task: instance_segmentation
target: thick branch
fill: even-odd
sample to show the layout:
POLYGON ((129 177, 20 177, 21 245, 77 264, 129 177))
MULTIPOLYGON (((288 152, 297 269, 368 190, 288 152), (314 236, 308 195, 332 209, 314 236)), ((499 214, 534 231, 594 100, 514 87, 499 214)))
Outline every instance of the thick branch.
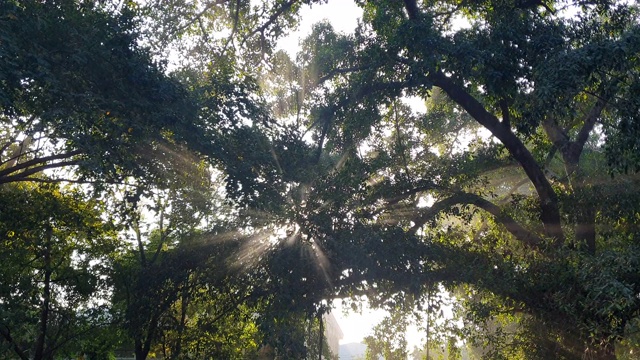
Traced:
POLYGON ((564 239, 561 224, 557 197, 543 170, 535 160, 530 152, 515 134, 490 113, 472 96, 462 87, 455 83, 441 72, 436 72, 429 74, 428 79, 432 81, 434 85, 440 87, 453 100, 464 109, 479 123, 489 130, 505 147, 521 166, 536 189, 541 205, 541 219, 545 228, 546 235, 560 242, 564 239))
POLYGON ((77 165, 80 161, 78 160, 69 161, 61 162, 39 166, 28 169, 23 172, 13 175, 2 177, 0 177, 0 184, 7 183, 25 181, 29 181, 32 179, 29 176, 43 171, 47 169, 61 168, 62 167, 77 165))
POLYGON ((572 145, 573 151, 577 153, 579 157, 589 136, 595 125, 598 118, 599 118, 607 103, 604 99, 599 98, 596 103, 589 112, 586 117, 584 121, 583 125, 578 134, 575 140, 572 145))
MULTIPOLYGON (((562 231, 557 196, 541 168, 526 147, 511 131, 506 122, 502 124, 494 115, 490 113, 472 96, 462 87, 456 84, 439 70, 428 75, 428 80, 445 91, 449 97, 462 107, 478 122, 490 131, 494 136, 500 140, 514 158, 518 161, 535 188, 541 203, 541 219, 544 225, 546 235, 554 239, 558 244, 563 241, 564 235, 562 231)), ((418 20, 420 14, 415 0, 404 0, 404 5, 411 20, 418 20)))
POLYGON ((0 334, 10 345, 10 346, 18 357, 22 360, 29 360, 29 357, 27 355, 20 347, 13 338, 9 329, 8 328, 5 330, 0 327, 0 334))
POLYGON ((423 226, 427 223, 433 220, 439 213, 456 205, 460 203, 461 198, 450 197, 436 202, 419 216, 414 219, 414 226, 408 231, 413 234, 414 234, 423 226))
POLYGON ((31 154, 34 154, 38 151, 34 149, 35 150, 25 151, 18 151, 14 152, 11 157, 5 160, 0 162, 0 167, 11 168, 17 163, 19 159, 27 156, 31 154))
POLYGON ((499 101, 499 105, 502 113, 502 119, 503 117, 502 123, 505 127, 510 128, 510 118, 509 107, 507 101, 503 99, 499 101))
POLYGON ((416 0, 404 0, 404 5, 408 15, 410 19, 416 19, 419 17, 420 13, 416 0))
POLYGON ((55 184, 58 183, 81 184, 86 185, 102 185, 106 184, 113 185, 119 185, 136 188, 140 187, 139 185, 129 184, 122 181, 92 180, 82 180, 76 179, 58 178, 52 179, 48 178, 26 177, 22 177, 17 180, 10 181, 8 182, 22 181, 26 182, 45 183, 55 184))
POLYGON ((425 224, 430 221, 441 212, 454 206, 459 205, 473 205, 486 211, 492 215, 501 224, 517 239, 522 242, 531 247, 536 247, 541 243, 542 239, 533 233, 525 229, 512 218, 508 214, 504 213, 500 207, 485 199, 477 195, 469 193, 457 193, 450 197, 437 202, 419 217, 414 220, 415 224, 409 231, 414 233, 425 224))
POLYGON ((555 147, 560 150, 563 155, 564 155, 566 149, 567 149, 570 142, 570 139, 564 130, 552 119, 547 118, 542 121, 542 125, 545 132, 555 147))
POLYGON ((29 167, 32 166, 45 163, 51 161, 65 159, 70 158, 81 153, 80 149, 66 153, 53 155, 34 159, 20 163, 3 170, 0 170, 0 179, 4 176, 29 167))
POLYGON ((575 171, 585 144, 598 119, 606 105, 606 100, 599 98, 584 119, 583 124, 576 137, 575 141, 572 141, 566 133, 555 121, 549 119, 543 120, 543 127, 553 144, 559 149, 563 157, 563 160, 567 166, 567 175, 571 176, 574 170, 575 171))
POLYGON ((386 206, 391 206, 396 204, 405 199, 421 192, 432 190, 439 189, 440 187, 434 183, 430 183, 426 185, 421 186, 408 190, 403 193, 384 199, 386 203, 386 206))

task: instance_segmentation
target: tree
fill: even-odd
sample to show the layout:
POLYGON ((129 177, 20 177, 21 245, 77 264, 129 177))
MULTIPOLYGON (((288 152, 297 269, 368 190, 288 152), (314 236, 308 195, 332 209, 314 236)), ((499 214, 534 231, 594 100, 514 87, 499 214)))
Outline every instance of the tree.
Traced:
MULTIPOLYGON (((633 153, 638 101, 632 94, 638 86, 638 11, 635 5, 617 1, 569 2, 422 2, 410 1, 360 2, 365 18, 354 36, 335 34, 326 24, 316 27, 298 60, 296 73, 315 73, 315 80, 301 109, 302 125, 313 129, 312 145, 302 140, 304 129, 290 132, 291 141, 301 143, 297 170, 313 176, 294 180, 286 166, 274 167, 274 179, 288 183, 294 210, 277 219, 323 252, 332 296, 364 294, 384 300, 396 292, 423 294, 428 284, 441 283, 451 290, 467 283, 467 319, 478 323, 499 313, 525 314, 547 330, 544 353, 560 358, 579 358, 586 353, 597 358, 614 358, 614 344, 632 329, 638 306, 636 236, 633 230, 637 206, 626 200, 637 198, 635 176, 627 174, 638 166, 633 153), (416 114, 401 103, 404 96, 417 96, 427 101, 427 114, 416 114), (453 20, 463 17, 469 25, 460 27, 453 20), (455 148, 462 134, 467 145, 455 148), (563 16, 570 8, 575 17, 563 16)), ((274 146, 277 159, 289 164, 294 158, 274 146)))
MULTIPOLYGON (((61 181, 66 175, 34 176, 50 169, 77 167, 81 176, 70 181, 105 180, 146 185, 124 196, 132 209, 148 196, 175 186, 165 159, 179 165, 183 154, 193 152, 224 173, 226 194, 233 204, 235 239, 232 249, 213 246, 180 246, 200 224, 183 222, 173 238, 162 225, 135 240, 138 248, 120 259, 133 278, 132 288, 158 307, 149 310, 123 294, 129 328, 144 359, 172 316, 199 308, 187 306, 207 265, 219 266, 199 307, 228 301, 236 283, 219 254, 241 254, 237 262, 250 271, 252 306, 264 306, 259 329, 299 329, 321 311, 329 298, 363 296, 380 306, 413 299, 417 304, 441 284, 465 306, 459 313, 467 331, 457 331, 462 337, 493 336, 492 355, 537 358, 614 358, 616 343, 630 344, 640 304, 638 243, 637 142, 640 36, 637 5, 615 0, 572 1, 358 1, 365 14, 355 35, 336 34, 327 23, 317 25, 295 60, 273 50, 274 41, 296 22, 298 8, 312 1, 275 1, 253 6, 247 1, 172 1, 171 12, 159 11, 155 4, 113 6, 63 0, 46 2, 16 0, 0 4, 0 105, 2 112, 0 183, 61 181), (169 77, 141 46, 146 40, 157 58, 165 48, 192 55, 169 77), (428 108, 424 114, 403 104, 407 96, 421 98, 428 108), (231 28, 223 37, 211 32, 223 27, 231 28)), ((305 337, 292 330, 291 337, 269 339, 281 354, 305 355, 305 337)), ((164 334, 176 352, 183 340, 186 315, 164 334)), ((184 210, 184 220, 193 215, 189 204, 171 201, 157 206, 184 210)))
MULTIPOLYGON (((181 140, 185 130, 192 131, 195 110, 186 93, 176 81, 164 75, 162 71, 137 44, 137 34, 131 12, 125 8, 115 15, 99 9, 92 1, 80 5, 73 1, 40 2, 27 0, 3 2, 0 33, 3 40, 0 66, 3 70, 0 91, 0 108, 2 112, 2 169, 0 175, 0 183, 20 181, 45 181, 34 176, 46 169, 77 168, 85 181, 100 179, 119 182, 127 176, 149 176, 154 173, 157 158, 162 154, 157 143, 166 143, 167 133, 172 132, 174 140, 181 140)), ((66 179, 70 175, 68 171, 50 180, 66 179)))
POLYGON ((406 359, 408 355, 407 344, 405 337, 406 330, 408 323, 406 315, 396 311, 392 315, 388 316, 373 328, 373 334, 364 338, 364 342, 367 347, 365 358, 368 360, 377 360, 381 358, 388 360, 402 360, 406 359))
MULTIPOLYGON (((219 147, 216 138, 220 129, 243 118, 259 118, 259 100, 251 94, 251 79, 234 81, 236 74, 224 58, 208 71, 200 67, 197 77, 188 70, 168 76, 164 59, 152 59, 141 33, 141 21, 132 2, 122 6, 96 1, 63 0, 48 2, 17 0, 3 2, 0 12, 3 16, 0 25, 0 67, 3 71, 0 80, 0 184, 19 181, 71 181, 101 185, 134 181, 139 186, 158 186, 163 180, 168 167, 181 168, 179 152, 211 155, 219 147), (45 170, 49 171, 49 180, 37 177, 45 170)), ((131 196, 141 196, 133 191, 131 196)))
MULTIPOLYGON (((169 358, 197 358, 202 355, 209 356, 213 354, 224 355, 215 347, 227 343, 215 340, 215 336, 228 337, 236 331, 251 330, 243 328, 243 322, 234 323, 240 330, 233 327, 217 328, 234 317, 247 316, 246 311, 241 311, 247 295, 243 288, 234 289, 234 279, 225 267, 232 246, 201 244, 183 244, 172 249, 163 250, 157 257, 143 265, 130 258, 131 254, 122 259, 117 269, 117 285, 113 300, 115 310, 123 319, 122 326, 128 331, 134 350, 136 359, 146 359, 151 352, 162 353, 169 358), (218 329, 219 333, 212 333, 211 329, 218 329)), ((246 335, 252 337, 250 332, 246 335)))
MULTIPOLYGON (((0 253, 3 271, 0 280, 1 293, 0 302, 0 334, 2 338, 0 350, 5 357, 25 359, 52 359, 59 356, 74 356, 83 351, 97 351, 97 341, 90 341, 111 325, 112 320, 104 306, 99 303, 106 301, 105 294, 109 289, 108 277, 112 256, 119 245, 114 226, 101 219, 101 203, 85 198, 81 192, 46 184, 41 186, 19 185, 6 185, 0 191, 0 200, 2 207, 0 214, 0 231, 2 242, 0 253), (85 343, 84 349, 73 345, 85 343)), ((106 344, 108 350, 115 344, 106 344)))
MULTIPOLYGON (((275 185, 251 177, 271 165, 268 161, 268 117, 262 108, 254 79, 239 72, 240 60, 222 53, 205 68, 182 67, 171 77, 141 44, 154 41, 153 35, 140 36, 146 12, 130 2, 121 6, 102 2, 65 0, 45 2, 16 0, 0 4, 0 105, 2 123, 0 143, 0 190, 12 189, 11 183, 52 183, 65 182, 91 184, 110 203, 119 203, 122 212, 103 216, 122 223, 121 235, 134 233, 134 247, 107 260, 90 258, 105 265, 115 264, 113 273, 89 272, 93 276, 115 282, 115 289, 103 283, 88 289, 82 300, 113 291, 109 312, 99 313, 111 322, 125 327, 132 339, 137 358, 144 359, 154 349, 164 346, 165 353, 174 358, 188 356, 239 356, 239 347, 222 346, 229 337, 241 338, 248 334, 247 344, 258 341, 256 320, 248 316, 259 310, 266 298, 282 305, 277 296, 267 295, 265 288, 282 286, 277 279, 264 276, 264 267, 239 275, 228 259, 251 236, 232 236, 223 243, 206 243, 212 239, 228 237, 213 218, 233 217, 213 205, 210 168, 225 162, 228 182, 227 190, 240 204, 264 201, 263 206, 271 201, 255 195, 280 195, 275 185), (138 212, 151 197, 154 202, 147 210, 158 214, 158 223, 145 229, 138 212), (189 328, 188 316, 196 319, 198 310, 218 309, 221 314, 201 316, 202 321, 189 328), (189 338, 208 325, 217 331, 195 338, 189 338), (180 348, 206 342, 205 348, 180 348), (219 324, 245 325, 234 329, 219 324), (243 149, 252 139, 257 143, 243 149), (264 287, 255 285, 262 279, 264 287)), ((265 329, 288 323, 300 331, 294 336, 281 331, 273 341, 277 352, 305 353, 307 313, 296 309, 295 315, 281 314, 262 318, 265 329)), ((48 257, 45 261, 41 334, 35 346, 35 358, 50 358, 62 352, 50 334, 51 278, 54 274, 48 257)), ((274 8, 279 15, 269 19, 258 30, 240 29, 245 41, 256 34, 273 31, 290 15, 283 12, 298 4, 294 1, 274 8)), ((7 324, 6 341, 20 357, 31 356, 19 336, 26 336, 18 322, 7 324)), ((82 350, 96 352, 102 337, 94 342, 84 340, 68 350, 68 354, 82 350)), ((234 26, 240 26, 238 15, 249 5, 238 2, 229 8, 235 15, 234 26)), ((258 23, 270 9, 264 8, 261 15, 246 13, 246 22, 258 23)), ((12 250, 31 251, 27 244, 14 241, 12 250)), ((85 250, 74 249, 72 255, 65 253, 64 262, 85 250)), ((23 198, 36 201, 36 192, 23 198)), ((56 208, 53 216, 66 216, 56 208)), ((201 24, 203 13, 193 17, 201 24)), ((171 31, 159 35, 172 38, 171 31)), ((17 203, 9 202, 19 214, 17 203)), ((175 33, 188 30, 191 23, 175 33)), ((194 61, 190 65, 208 63, 194 61)), ((15 226, 27 226, 26 221, 15 226)))

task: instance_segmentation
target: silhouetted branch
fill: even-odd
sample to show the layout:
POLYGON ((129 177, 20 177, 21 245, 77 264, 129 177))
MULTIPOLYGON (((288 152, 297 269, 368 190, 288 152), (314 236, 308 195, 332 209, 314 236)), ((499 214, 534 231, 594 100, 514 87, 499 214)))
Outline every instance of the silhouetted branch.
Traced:
POLYGON ((448 198, 438 201, 429 208, 425 210, 422 214, 414 219, 415 224, 410 230, 411 234, 417 232, 420 228, 433 219, 442 212, 455 206, 460 205, 473 205, 484 210, 493 215, 495 219, 507 229, 515 238, 531 247, 536 247, 541 243, 542 239, 538 236, 524 228, 498 206, 476 194, 466 193, 456 193, 448 198))

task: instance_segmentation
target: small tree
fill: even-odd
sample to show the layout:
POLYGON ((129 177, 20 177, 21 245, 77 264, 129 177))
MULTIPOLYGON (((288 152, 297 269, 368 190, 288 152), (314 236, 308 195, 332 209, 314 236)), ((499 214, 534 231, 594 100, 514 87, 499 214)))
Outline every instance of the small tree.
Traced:
POLYGON ((0 249, 2 268, 0 279, 0 330, 3 356, 38 360, 77 355, 82 349, 74 344, 85 343, 87 349, 98 350, 99 338, 106 341, 101 351, 108 352, 115 344, 102 332, 112 325, 113 321, 104 305, 112 285, 108 281, 114 253, 119 246, 114 225, 104 222, 101 216, 101 203, 86 198, 81 192, 52 185, 31 186, 31 185, 5 185, 0 190, 0 230, 2 245, 0 249))

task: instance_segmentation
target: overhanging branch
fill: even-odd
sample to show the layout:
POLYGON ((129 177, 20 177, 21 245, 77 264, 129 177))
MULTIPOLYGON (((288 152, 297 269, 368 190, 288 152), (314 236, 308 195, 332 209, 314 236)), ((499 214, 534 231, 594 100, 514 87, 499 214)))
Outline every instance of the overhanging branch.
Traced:
POLYGON ((513 235, 518 240, 531 247, 538 247, 541 243, 542 239, 530 231, 524 228, 498 206, 476 194, 459 192, 447 198, 437 202, 414 220, 415 225, 410 229, 410 233, 414 233, 427 223, 432 220, 443 211, 458 205, 473 205, 493 215, 496 220, 505 227, 507 231, 513 235))
POLYGON ((49 169, 60 168, 68 166, 78 165, 80 161, 78 160, 72 160, 70 161, 66 161, 49 164, 30 168, 24 171, 17 174, 8 176, 0 177, 0 184, 7 183, 24 181, 28 181, 30 179, 29 176, 43 171, 49 169))
POLYGON ((585 118, 583 125, 578 134, 574 143, 575 151, 581 154, 585 144, 598 119, 602 113, 607 103, 607 101, 599 97, 598 99, 585 118))
POLYGON ((535 160, 530 152, 515 134, 484 108, 482 104, 472 96, 462 87, 440 72, 434 72, 428 76, 435 86, 440 87, 453 100, 463 108, 479 123, 489 130, 505 147, 521 166, 534 186, 540 200, 541 212, 541 219, 544 225, 547 236, 553 238, 559 243, 563 241, 564 237, 562 230, 557 195, 545 175, 543 170, 535 160))
MULTIPOLYGON (((76 150, 65 153, 42 157, 32 159, 15 165, 3 170, 0 170, 0 182, 2 182, 2 178, 8 175, 24 169, 31 168, 29 167, 47 163, 47 162, 70 158, 74 156, 83 153, 79 150, 76 150)), ((55 164, 49 164, 54 166, 55 164)), ((66 162, 62 164, 69 163, 66 162)))
POLYGON ((18 357, 22 360, 28 360, 29 358, 25 352, 13 338, 11 335, 10 329, 5 325, 4 325, 0 327, 0 333, 7 343, 9 343, 10 348, 11 348, 18 357), (6 330, 2 328, 5 326, 6 330))

